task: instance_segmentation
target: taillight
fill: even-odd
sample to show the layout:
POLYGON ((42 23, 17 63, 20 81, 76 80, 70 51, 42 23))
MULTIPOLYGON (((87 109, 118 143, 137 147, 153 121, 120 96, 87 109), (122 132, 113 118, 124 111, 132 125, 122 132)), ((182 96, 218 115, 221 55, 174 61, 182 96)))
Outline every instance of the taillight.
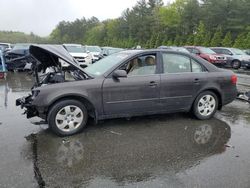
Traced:
POLYGON ((231 82, 232 84, 236 84, 237 82, 237 76, 236 75, 232 75, 231 78, 231 82))

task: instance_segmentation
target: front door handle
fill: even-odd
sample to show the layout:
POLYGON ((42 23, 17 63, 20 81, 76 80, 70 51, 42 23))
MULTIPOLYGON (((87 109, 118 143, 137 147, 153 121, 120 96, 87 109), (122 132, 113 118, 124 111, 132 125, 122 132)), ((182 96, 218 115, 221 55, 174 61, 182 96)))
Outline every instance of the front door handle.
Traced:
POLYGON ((200 81, 199 78, 195 78, 194 81, 195 84, 199 84, 200 81))

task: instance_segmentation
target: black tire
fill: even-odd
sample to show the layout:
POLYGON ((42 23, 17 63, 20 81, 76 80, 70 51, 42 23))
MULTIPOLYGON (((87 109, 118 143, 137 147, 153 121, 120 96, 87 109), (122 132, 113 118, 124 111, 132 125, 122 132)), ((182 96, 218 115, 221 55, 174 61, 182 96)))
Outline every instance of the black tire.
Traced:
POLYGON ((241 62, 239 60, 235 60, 233 61, 231 66, 233 67, 231 68, 238 69, 241 67, 241 62))
POLYGON ((218 98, 216 94, 210 91, 205 91, 201 93, 200 93, 195 100, 193 104, 193 113, 195 117, 201 120, 204 120, 212 118, 216 112, 218 108, 218 98), (211 104, 205 104, 204 106, 201 104, 201 100, 208 98, 205 96, 211 96, 211 100, 213 97, 213 101, 212 99, 211 104), (204 107, 204 108, 204 112, 201 111, 202 107, 204 107), (206 114, 205 116, 206 112, 208 112, 207 115, 206 114), (203 113, 205 114, 202 114, 203 113))
MULTIPOLYGON (((48 116, 48 121, 49 127, 53 132, 59 136, 68 136, 73 135, 79 133, 83 130, 87 123, 88 117, 88 113, 86 108, 82 102, 75 100, 65 99, 67 100, 62 100, 53 105, 49 111, 48 116), (70 120, 66 118, 72 118, 70 114, 72 113, 72 115, 73 116, 74 111, 71 112, 71 111, 71 110, 75 110, 78 109, 79 113, 77 114, 82 115, 81 119, 78 123, 73 121, 73 119, 72 120, 72 122, 74 129, 70 130, 69 122, 70 120), (56 119, 57 115, 61 116, 64 118, 65 116, 65 119, 61 120, 56 119), (58 124, 61 124, 64 128, 59 129, 58 124), (68 108, 70 110, 68 114, 64 109, 68 108), (65 113, 65 115, 63 114, 59 114, 61 113, 65 113), (64 126, 65 122, 67 124, 64 126), (74 124, 77 123, 77 125, 74 124)), ((79 118, 75 114, 75 118, 79 118)))

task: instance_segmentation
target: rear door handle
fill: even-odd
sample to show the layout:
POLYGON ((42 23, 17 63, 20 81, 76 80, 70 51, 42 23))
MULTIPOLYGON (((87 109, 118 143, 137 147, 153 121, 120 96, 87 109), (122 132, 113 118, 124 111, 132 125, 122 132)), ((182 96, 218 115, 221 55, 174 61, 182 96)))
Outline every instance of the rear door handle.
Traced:
POLYGON ((152 80, 149 84, 150 87, 156 87, 158 85, 157 82, 153 81, 152 80))

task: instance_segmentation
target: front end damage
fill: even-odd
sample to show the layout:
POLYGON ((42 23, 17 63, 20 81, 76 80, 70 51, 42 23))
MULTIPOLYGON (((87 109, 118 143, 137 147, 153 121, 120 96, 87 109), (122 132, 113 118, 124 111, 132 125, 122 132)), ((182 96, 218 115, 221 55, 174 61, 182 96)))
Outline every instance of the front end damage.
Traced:
POLYGON ((26 116, 28 119, 36 116, 39 116, 39 114, 35 107, 35 106, 32 105, 32 100, 33 102, 32 95, 28 95, 30 96, 20 98, 16 100, 16 106, 20 106, 22 108, 20 109, 25 109, 24 113, 22 114, 26 114, 26 116))
POLYGON ((25 109, 24 114, 26 114, 27 118, 31 118, 37 116, 45 120, 47 116, 47 107, 42 107, 43 104, 39 104, 39 101, 36 101, 37 97, 42 89, 38 89, 45 87, 49 85, 66 82, 70 82, 80 80, 88 79, 93 78, 85 73, 81 67, 77 63, 63 47, 59 45, 31 45, 29 50, 31 55, 35 60, 32 65, 33 69, 32 68, 32 73, 35 78, 35 84, 31 89, 31 93, 27 96, 20 98, 16 100, 16 106, 20 106, 23 109, 25 109))

